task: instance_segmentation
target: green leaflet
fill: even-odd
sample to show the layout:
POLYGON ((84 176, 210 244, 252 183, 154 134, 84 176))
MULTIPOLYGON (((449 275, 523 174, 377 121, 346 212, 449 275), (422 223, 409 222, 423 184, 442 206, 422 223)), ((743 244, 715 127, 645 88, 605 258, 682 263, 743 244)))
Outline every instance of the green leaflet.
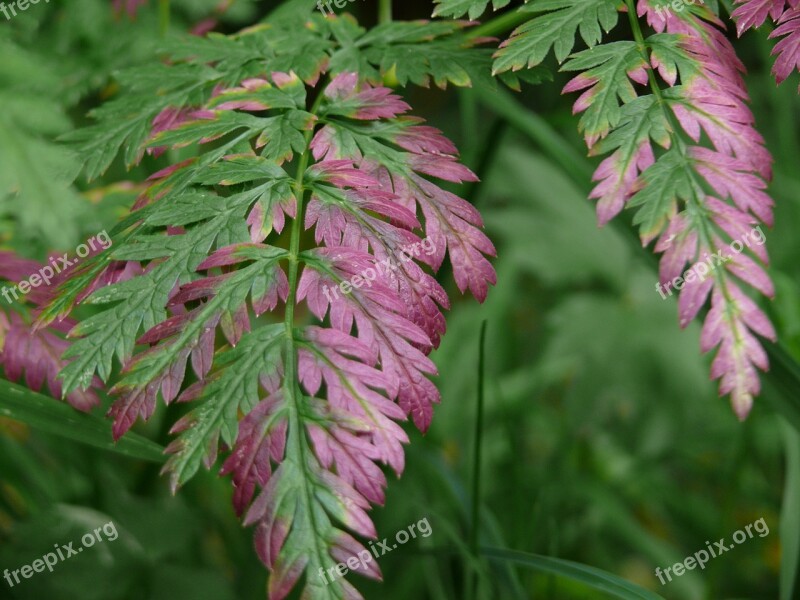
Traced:
POLYGON ((67 404, 32 391, 22 386, 0 379, 0 415, 19 421, 43 432, 134 458, 157 462, 163 462, 163 449, 158 444, 133 433, 116 443, 112 440, 107 421, 99 416, 79 413, 67 404))
POLYGON ((170 473, 171 487, 175 490, 191 478, 210 455, 212 464, 216 457, 216 444, 220 436, 229 447, 235 442, 239 419, 239 410, 249 412, 259 400, 259 377, 273 374, 280 364, 286 340, 283 323, 259 327, 244 335, 236 347, 217 354, 214 360, 217 371, 211 375, 210 381, 196 401, 197 406, 185 419, 192 424, 168 449, 174 452, 165 465, 165 471, 170 473))
POLYGON ((562 71, 586 71, 580 75, 580 79, 595 82, 590 92, 592 97, 592 103, 580 118, 579 129, 584 135, 602 137, 618 124, 620 119, 620 103, 625 104, 637 99, 637 94, 627 74, 634 71, 644 72, 645 63, 634 41, 622 41, 605 44, 576 54, 562 67, 562 71))
POLYGON ((624 156, 633 157, 638 146, 649 139, 665 148, 669 146, 669 125, 665 118, 663 110, 659 107, 654 96, 646 94, 626 104, 620 109, 618 122, 614 130, 610 132, 608 136, 598 141, 592 150, 592 155, 601 155, 617 149, 621 150, 624 156))
POLYGON ((84 336, 74 342, 65 357, 76 357, 62 372, 66 391, 87 386, 95 372, 105 381, 110 375, 114 356, 123 361, 131 356, 140 329, 148 330, 166 318, 165 304, 176 283, 190 281, 197 266, 206 256, 217 238, 244 240, 249 239, 242 225, 244 206, 235 206, 181 236, 139 236, 133 244, 116 248, 111 257, 123 260, 141 260, 165 257, 164 261, 145 274, 132 280, 106 287, 93 294, 87 301, 96 304, 118 303, 80 323, 71 334, 84 336))
POLYGON ((559 63, 563 62, 573 49, 575 42, 575 34, 578 29, 583 40, 591 49, 601 41, 602 31, 608 32, 616 26, 618 19, 618 0, 542 0, 529 3, 520 9, 520 12, 545 13, 534 18, 517 28, 496 54, 493 71, 495 73, 534 67, 540 64, 552 48, 559 63))
MULTIPOLYGON (((433 13, 433 17, 444 17, 459 18, 466 14, 470 20, 474 20, 484 13, 490 2, 490 0, 436 0, 436 6, 433 13)), ((496 11, 508 5, 511 0, 491 0, 492 7, 493 10, 496 11)))
POLYGON ((197 182, 206 185, 231 185, 262 180, 268 180, 265 185, 273 185, 278 182, 274 181, 282 179, 289 181, 289 176, 285 171, 262 156, 248 154, 236 155, 238 156, 227 157, 224 161, 215 163, 198 176, 197 182))
POLYGON ((632 222, 640 227, 640 237, 646 239, 662 231, 670 218, 677 214, 679 201, 689 202, 694 196, 695 191, 688 164, 682 151, 677 148, 671 148, 642 174, 643 188, 632 197, 628 205, 633 208, 639 207, 632 222))
MULTIPOLYGON (((99 123, 66 135, 65 140, 74 144, 84 163, 87 178, 92 181, 106 171, 123 147, 125 166, 131 167, 140 160, 154 119, 165 107, 190 109, 209 101, 216 86, 231 87, 248 78, 263 76, 263 64, 268 61, 273 72, 295 73, 303 82, 314 82, 324 64, 329 63, 331 72, 356 71, 372 81, 379 81, 386 73, 392 73, 400 84, 427 85, 430 79, 443 88, 448 83, 461 86, 479 84, 491 87, 495 85, 489 74, 491 50, 477 48, 462 34, 463 24, 452 22, 391 22, 366 32, 348 14, 327 19, 316 13, 309 18, 314 26, 306 26, 309 17, 292 13, 286 20, 251 28, 237 35, 228 37, 213 33, 204 38, 182 39, 165 43, 162 50, 177 61, 169 65, 127 69, 120 74, 119 81, 126 92, 90 113, 99 123)), ((269 155, 279 158, 298 152, 300 141, 292 132, 307 115, 294 114, 265 125, 265 139, 280 139, 280 151, 269 155)), ((303 100, 291 94, 305 92, 301 85, 275 107, 286 106, 293 100, 298 108, 303 100)), ((157 143, 167 144, 181 138, 180 129, 158 138, 157 143)), ((226 127, 227 123, 210 122, 207 126, 210 135, 226 127)), ((525 80, 538 81, 542 75, 537 73, 525 80)), ((236 98, 220 97, 219 103, 236 98)), ((272 91, 273 99, 282 92, 272 91)), ((509 84, 516 86, 516 78, 509 84)))

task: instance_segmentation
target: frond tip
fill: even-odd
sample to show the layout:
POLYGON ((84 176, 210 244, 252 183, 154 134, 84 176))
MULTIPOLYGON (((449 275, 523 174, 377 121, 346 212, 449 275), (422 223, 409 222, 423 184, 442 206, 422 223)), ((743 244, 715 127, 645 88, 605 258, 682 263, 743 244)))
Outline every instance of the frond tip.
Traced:
MULTIPOLYGON (((656 240, 655 251, 662 254, 658 292, 665 298, 678 289, 680 325, 685 328, 711 299, 700 345, 704 351, 718 350, 711 369, 712 378, 720 380, 720 395, 729 395, 736 415, 744 419, 761 387, 757 371, 768 369, 767 357, 756 336, 775 340, 775 332, 765 315, 740 287, 742 283, 771 298, 774 288, 764 269, 768 261, 760 224, 772 225, 772 201, 765 191, 771 172, 772 159, 756 129, 742 75, 744 68, 723 31, 724 25, 706 4, 690 3, 675 11, 656 0, 617 2, 560 0, 533 4, 524 10, 538 14, 518 29, 496 55, 495 69, 515 69, 538 64, 552 50, 560 62, 568 58, 561 69, 578 73, 565 85, 564 93, 582 92, 574 104, 574 113, 581 114, 579 128, 592 155, 607 155, 592 177, 596 184, 589 197, 596 200, 598 221, 602 226, 628 206, 637 210, 634 220, 644 246, 656 240), (617 24, 617 12, 627 13, 635 39, 602 43, 602 31, 617 24), (587 50, 571 54, 578 21, 587 50), (569 18, 580 4, 587 4, 586 19, 569 18), (719 267, 708 268, 708 257, 720 256, 719 267), (647 37, 642 20, 654 31, 647 37), (753 244, 752 231, 759 231, 759 240, 753 244)), ((744 28, 783 13, 784 1, 754 0, 736 10, 744 28)), ((797 9, 799 2, 791 0, 787 13, 797 9)), ((782 33, 791 35, 789 21, 782 33)))

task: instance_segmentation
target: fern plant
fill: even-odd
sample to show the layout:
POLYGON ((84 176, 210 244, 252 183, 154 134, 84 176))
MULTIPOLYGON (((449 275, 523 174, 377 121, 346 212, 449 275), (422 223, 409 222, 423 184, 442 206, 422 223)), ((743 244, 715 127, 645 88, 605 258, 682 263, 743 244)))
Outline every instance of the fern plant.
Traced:
MULTIPOLYGON (((233 474, 235 510, 256 530, 256 549, 271 571, 270 597, 284 598, 304 573, 307 598, 361 597, 347 580, 324 581, 318 574, 364 549, 352 535, 377 536, 366 511, 371 503, 383 503, 386 481, 380 463, 402 473, 407 435, 398 423, 410 417, 420 430, 427 430, 439 395, 430 378, 437 372, 428 355, 446 329, 442 310, 450 305, 446 292, 433 276, 448 255, 457 287, 483 300, 496 275, 486 257, 495 254, 476 209, 434 181, 475 181, 474 174, 458 162, 456 149, 439 131, 406 114, 411 109, 397 94, 350 71, 330 72, 334 63, 347 67, 347 57, 317 52, 304 63, 295 55, 281 57, 277 52, 289 32, 259 31, 235 38, 214 37, 193 42, 176 52, 172 63, 149 73, 137 72, 134 84, 143 96, 156 97, 127 124, 103 123, 83 134, 91 175, 101 172, 109 163, 108 149, 125 141, 129 159, 195 145, 198 154, 156 173, 128 217, 113 231, 114 249, 83 264, 42 318, 42 323, 66 314, 79 299, 102 309, 76 326, 63 375, 66 391, 88 387, 96 374, 109 381, 114 357, 125 366, 112 392, 117 398, 110 411, 115 438, 124 435, 139 417, 149 419, 159 402, 191 402, 192 410, 171 429, 176 435, 166 467, 174 489, 185 483, 203 466, 212 467, 221 449, 228 454, 221 472, 233 474), (107 271, 133 265, 123 280, 106 286, 107 271), (281 71, 290 59, 297 71, 281 71)), ((353 23, 344 19, 339 26, 357 32, 353 23)), ((376 566, 361 574, 380 577, 376 566)))
MULTIPOLYGON (((700 347, 717 352, 710 371, 740 418, 746 418, 769 362, 758 337, 775 340, 775 329, 746 289, 773 297, 766 248, 756 243, 727 252, 762 224, 772 225, 772 201, 766 191, 772 159, 756 129, 738 59, 714 2, 686 4, 682 11, 666 11, 658 0, 534 0, 500 18, 520 25, 493 50, 487 28, 462 21, 386 22, 367 30, 349 16, 310 15, 310 2, 288 2, 264 23, 234 35, 212 34, 163 43, 164 60, 119 73, 120 93, 91 113, 98 123, 66 136, 77 148, 90 181, 105 174, 119 153, 128 169, 154 159, 164 163, 113 231, 113 247, 79 264, 54 297, 35 299, 37 326, 30 328, 31 315, 0 312, 0 340, 16 340, 0 356, 6 376, 61 394, 83 411, 99 403, 91 389, 111 384, 114 439, 153 415, 159 404, 186 403, 187 414, 174 424, 165 469, 174 491, 222 457, 221 474, 232 476, 235 510, 254 531, 257 554, 270 570, 269 597, 284 598, 299 586, 307 598, 360 598, 349 580, 324 577, 339 563, 367 551, 358 538, 377 537, 367 511, 385 500, 386 466, 399 475, 404 469, 405 419, 425 433, 439 399, 431 353, 444 333, 448 294, 435 277, 448 257, 456 288, 482 301, 497 278, 489 260, 496 253, 476 209, 452 191, 458 184, 477 180, 442 133, 410 114, 411 107, 383 82, 429 86, 520 87, 549 77, 544 64, 551 53, 570 78, 562 93, 580 93, 573 107, 590 155, 604 157, 593 176, 598 222, 604 226, 626 207, 634 208, 641 241, 660 254, 660 285, 677 287, 682 328, 705 311, 700 347), (65 352, 61 359, 25 365, 18 351, 26 342, 34 355, 65 352), (78 323, 68 317, 81 303, 95 307, 78 323), (682 272, 707 272, 677 286, 682 272), (586 48, 575 53, 578 33, 586 48)), ((738 2, 740 32, 771 17, 779 23, 776 74, 782 80, 797 64, 794 49, 797 2, 738 2)), ((475 19, 487 10, 488 0, 440 0, 433 15, 475 19)), ((141 0, 115 0, 113 6, 133 18, 146 3, 141 0)), ((10 282, 24 275, 17 267, 0 272, 10 282)), ((381 578, 374 562, 359 574, 381 578)), ((494 10, 506 8, 509 0, 493 0, 494 10)))

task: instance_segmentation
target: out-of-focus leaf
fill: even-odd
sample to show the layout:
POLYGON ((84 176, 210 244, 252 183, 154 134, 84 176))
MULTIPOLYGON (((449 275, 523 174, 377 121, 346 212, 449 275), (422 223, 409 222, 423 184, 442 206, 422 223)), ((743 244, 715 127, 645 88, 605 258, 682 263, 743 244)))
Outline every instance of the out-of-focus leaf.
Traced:
POLYGON ((161 462, 163 449, 158 444, 135 434, 127 436, 115 444, 112 439, 110 422, 94 415, 81 414, 66 404, 4 380, 0 380, 0 415, 25 423, 38 430, 134 458, 157 462, 161 462))
POLYGON ((593 589, 610 594, 614 597, 624 600, 664 600, 663 597, 638 586, 610 573, 597 568, 566 560, 505 549, 491 548, 482 548, 482 554, 492 559, 515 563, 538 571, 563 577, 584 583, 593 589))

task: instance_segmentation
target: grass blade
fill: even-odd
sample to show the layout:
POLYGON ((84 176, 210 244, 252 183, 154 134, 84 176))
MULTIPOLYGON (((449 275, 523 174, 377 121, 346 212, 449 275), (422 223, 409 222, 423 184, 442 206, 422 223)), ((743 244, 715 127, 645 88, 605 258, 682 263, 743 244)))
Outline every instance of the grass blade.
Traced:
POLYGON ((0 416, 22 422, 37 430, 133 458, 157 462, 163 462, 163 448, 154 442, 138 435, 130 433, 115 444, 112 438, 110 422, 96 415, 80 413, 67 404, 30 390, 22 386, 0 379, 0 416))
POLYGON ((663 597, 610 573, 597 568, 567 560, 506 549, 492 548, 481 548, 482 555, 491 559, 512 562, 541 572, 559 576, 583 583, 596 590, 605 592, 622 600, 664 600, 663 597))
POLYGON ((786 451, 786 471, 785 484, 779 528, 781 544, 780 599, 785 600, 796 598, 794 592, 797 582, 797 574, 800 567, 800 513, 797 509, 800 499, 800 433, 795 429, 784 423, 783 426, 786 451))

